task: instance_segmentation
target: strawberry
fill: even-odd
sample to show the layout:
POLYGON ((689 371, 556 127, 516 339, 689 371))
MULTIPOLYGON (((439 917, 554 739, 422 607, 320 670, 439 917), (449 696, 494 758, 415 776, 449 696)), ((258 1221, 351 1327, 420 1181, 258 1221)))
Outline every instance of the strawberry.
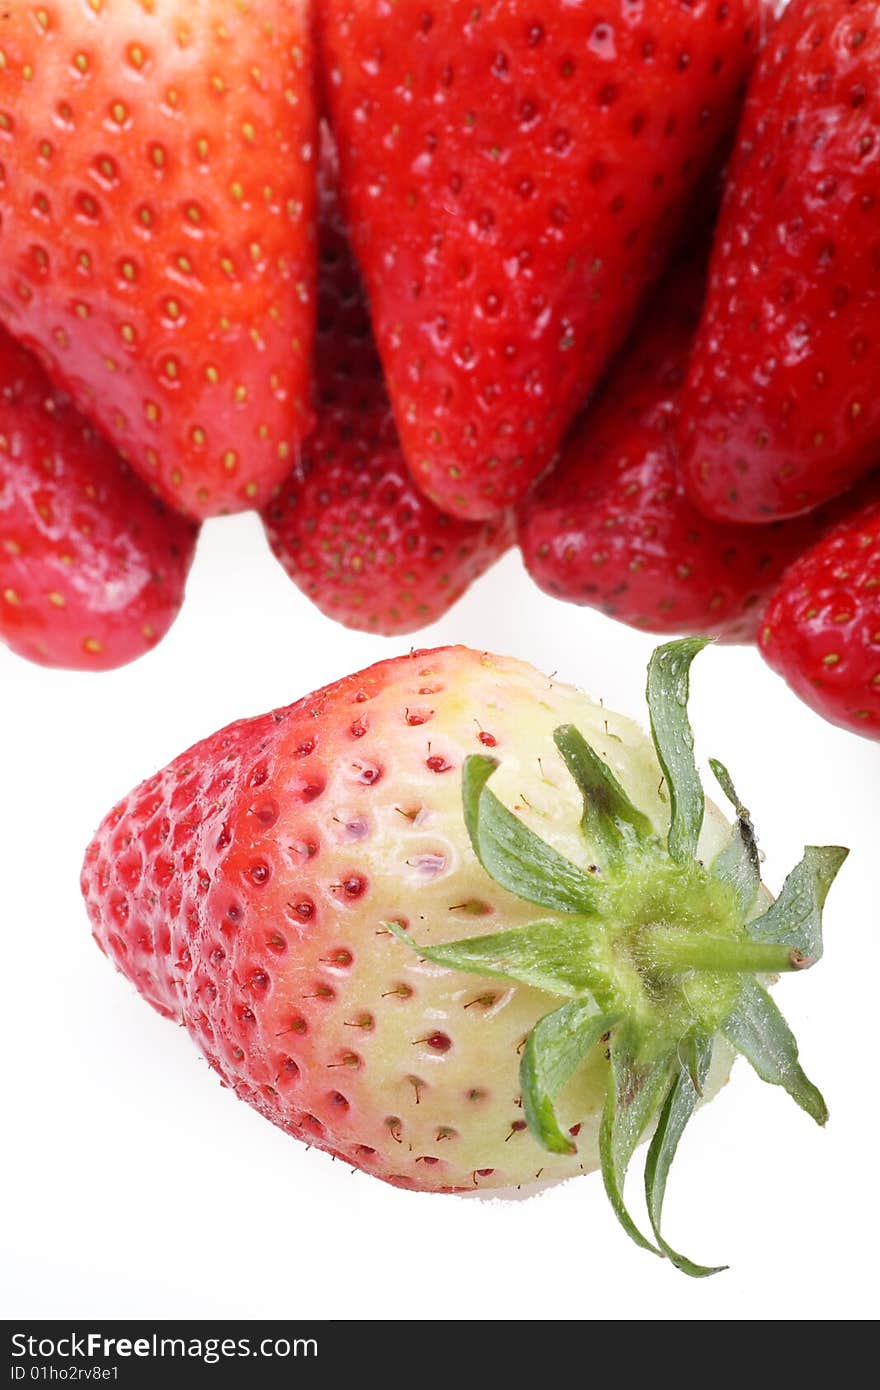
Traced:
POLYGON ((272 549, 288 574, 324 613, 349 627, 391 635, 407 634, 439 618, 513 542, 511 517, 475 523, 457 520, 442 513, 417 489, 403 459, 372 333, 362 283, 353 258, 339 202, 336 150, 325 126, 319 175, 320 208, 320 265, 316 369, 319 420, 288 478, 262 514, 272 549))
POLYGON ((62 394, 51 386, 35 359, 0 328, 0 635, 16 652, 40 664, 95 671, 120 666, 155 646, 178 614, 195 545, 197 527, 156 500, 62 394))
POLYGON ((821 907, 845 850, 810 848, 772 907, 761 886, 752 824, 720 763, 715 772, 738 810, 734 830, 705 801, 694 763, 686 707, 689 666, 703 642, 693 638, 656 652, 648 676, 655 749, 635 725, 517 661, 452 647, 385 661, 274 713, 233 725, 194 747, 117 804, 86 853, 82 884, 97 943, 159 1013, 184 1024, 228 1087, 283 1129, 395 1185, 425 1190, 488 1189, 564 1177, 601 1166, 614 1209, 631 1236, 693 1273, 710 1273, 673 1252, 659 1232, 663 1190, 675 1146, 700 1093, 712 1094, 727 1073, 732 1045, 822 1124, 825 1103, 799 1067, 794 1038, 755 975, 806 967, 821 953, 821 907), (637 1232, 623 1202, 623 1177, 639 1137, 660 1118, 648 1160, 650 1212, 656 1245, 637 1232))
POLYGON ((709 295, 690 370, 681 444, 686 482, 695 504, 714 519, 753 523, 796 515, 837 494, 876 463, 880 450, 880 172, 880 13, 875 0, 793 0, 772 36, 754 76, 732 164, 712 262, 709 295))
POLYGON ((880 738, 880 496, 875 486, 875 500, 845 520, 789 567, 772 597, 763 618, 759 647, 768 662, 811 707, 835 724, 869 737, 880 738))
POLYGON ((741 86, 753 60, 763 10, 759 0, 695 0, 691 3, 571 0, 511 0, 476 7, 471 0, 396 0, 326 0, 321 12, 328 99, 340 146, 343 191, 403 447, 417 482, 442 509, 466 518, 489 517, 517 500, 552 459, 558 443, 630 325, 645 288, 657 278, 699 178, 735 119, 741 86))
POLYGON ((141 4, 63 4, 50 0, 43 6, 7 6, 0 31, 0 318, 16 336, 40 351, 51 373, 142 475, 174 505, 198 518, 260 504, 288 470, 294 450, 307 430, 313 303, 314 110, 308 0, 273 0, 260 6, 169 0, 141 4))
POLYGON ((731 643, 756 639, 762 604, 789 562, 819 535, 819 522, 811 518, 759 528, 709 522, 689 501, 678 473, 671 440, 680 416, 682 385, 702 303, 705 280, 705 262, 695 256, 671 272, 593 408, 589 410, 562 453, 561 464, 521 506, 519 533, 527 570, 546 593, 595 608, 636 627, 659 633, 708 633, 731 643))

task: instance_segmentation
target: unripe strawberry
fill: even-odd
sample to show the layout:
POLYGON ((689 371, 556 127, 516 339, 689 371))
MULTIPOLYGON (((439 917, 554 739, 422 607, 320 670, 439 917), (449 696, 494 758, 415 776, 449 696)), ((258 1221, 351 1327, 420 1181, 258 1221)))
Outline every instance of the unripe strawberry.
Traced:
MULTIPOLYGON (((620 1183, 638 1137, 684 1084, 712 1088, 730 1065, 727 1041, 710 1057, 718 1033, 755 1059, 781 1017, 751 976, 809 964, 818 952, 818 925, 807 943, 760 915, 764 906, 750 821, 742 808, 733 833, 714 809, 707 817, 691 754, 684 706, 690 660, 703 643, 692 641, 661 650, 653 662, 649 691, 657 750, 634 724, 518 661, 451 647, 380 663, 281 710, 220 731, 141 786, 109 814, 87 854, 82 883, 98 944, 159 1011, 185 1025, 230 1089, 285 1130, 399 1186, 435 1190, 508 1187, 601 1167, 624 1225, 620 1183), (758 1043, 741 1037, 744 1002, 766 1022, 758 1043)), ((778 1080, 821 1122, 825 1105, 799 1068, 788 1030, 774 1052, 778 1080)), ((819 908, 842 853, 820 850, 821 872, 800 866, 819 908)))

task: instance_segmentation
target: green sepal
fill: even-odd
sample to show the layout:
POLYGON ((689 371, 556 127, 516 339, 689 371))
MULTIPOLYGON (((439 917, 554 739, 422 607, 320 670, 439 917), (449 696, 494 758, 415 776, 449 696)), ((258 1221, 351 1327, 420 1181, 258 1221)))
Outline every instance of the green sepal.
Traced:
POLYGON ((658 1255, 662 1252, 644 1236, 631 1217, 624 1201, 624 1184, 630 1161, 642 1135, 661 1104, 667 1089, 676 1054, 670 1052, 648 1063, 639 1062, 635 1036, 625 1023, 612 1034, 610 1054, 611 1070, 599 1138, 601 1169, 606 1192, 615 1214, 622 1227, 637 1245, 658 1255))
POLYGON ((653 741, 669 790, 671 805, 671 820, 667 842, 669 853, 675 863, 684 864, 695 858, 705 810, 705 798, 695 761, 693 736, 687 712, 690 667, 694 658, 708 643, 708 639, 689 638, 667 644, 655 650, 648 666, 647 696, 653 741))
POLYGON ((389 932, 426 959, 446 968, 526 984, 570 1001, 545 1013, 525 1042, 520 1074, 525 1118, 534 1138, 553 1154, 571 1155, 574 1148, 555 1114, 556 1099, 604 1034, 610 1034, 608 1087, 599 1133, 599 1154, 606 1191, 618 1220, 634 1241, 697 1278, 717 1271, 696 1264, 672 1249, 660 1232, 667 1180, 682 1135, 703 1091, 714 1036, 724 1035, 765 1080, 782 1087, 821 1124, 828 1117, 823 1099, 800 1067, 795 1039, 769 995, 753 978, 810 965, 821 952, 821 914, 828 889, 847 852, 839 848, 808 849, 774 905, 753 924, 745 919, 760 909, 758 853, 751 821, 723 764, 712 762, 713 771, 737 812, 737 827, 708 870, 696 860, 705 810, 686 707, 691 663, 706 642, 692 638, 657 650, 649 667, 648 694, 654 743, 669 791, 671 812, 666 844, 586 739, 570 724, 553 734, 557 748, 584 798, 582 864, 598 864, 604 872, 588 872, 542 841, 486 785, 499 764, 487 756, 468 757, 463 768, 463 812, 470 840, 482 868, 502 888, 545 909, 545 917, 515 929, 429 947, 414 941, 396 922, 385 923, 389 932), (625 1181, 635 1148, 653 1130, 644 1176, 648 1213, 656 1245, 637 1227, 625 1204, 625 1181))
POLYGON ((672 1083, 662 1108, 646 1160, 645 1173, 646 1202, 653 1232, 663 1254, 682 1272, 694 1278, 704 1278, 723 1271, 727 1266, 708 1267, 697 1264, 673 1249, 661 1234, 662 1211, 668 1177, 680 1140, 701 1096, 711 1062, 712 1040, 708 1038, 694 1038, 689 1040, 687 1047, 688 1056, 672 1083))
POLYGON ((654 829, 648 817, 636 808, 610 769, 575 726, 565 724, 554 731, 554 741, 583 797, 584 809, 581 826, 585 838, 612 866, 617 864, 626 851, 654 837, 654 829))
POLYGON ((746 809, 739 796, 734 785, 730 774, 726 767, 718 759, 709 758, 709 765, 722 791, 735 810, 738 816, 750 819, 750 812, 746 809))
POLYGON ((813 1083, 809 1081, 799 1063, 797 1042, 782 1014, 765 989, 755 979, 746 977, 737 1006, 722 1028, 724 1034, 737 1051, 749 1061, 760 1078, 770 1084, 779 1085, 794 1099, 796 1103, 821 1125, 826 1124, 828 1113, 824 1099, 813 1083))
POLYGON ((481 755, 472 755, 465 760, 463 772, 463 810, 470 841, 481 865, 495 882, 521 899, 555 911, 582 915, 595 910, 595 886, 587 874, 539 838, 516 816, 502 804, 486 784, 498 765, 497 760, 481 755))
POLYGON ((791 946, 813 961, 820 959, 823 952, 822 913, 829 890, 849 853, 847 849, 835 846, 817 847, 808 845, 800 862, 787 877, 779 896, 762 916, 749 924, 747 928, 752 939, 791 946))
POLYGON ((559 1154, 573 1154, 577 1148, 560 1128, 554 1109, 554 1101, 593 1047, 615 1025, 618 1016, 602 1013, 594 1001, 586 997, 569 1003, 542 1018, 530 1033, 520 1063, 520 1078, 524 1114, 533 1137, 548 1151, 559 1154))
POLYGON ((728 843, 711 864, 710 871, 713 877, 729 884, 734 891, 744 919, 748 916, 755 904, 761 885, 759 852, 750 814, 740 800, 728 771, 719 761, 710 758, 710 766, 722 790, 737 812, 737 820, 732 830, 728 843))
POLYGON ((425 959, 446 967, 480 975, 498 977, 531 985, 555 995, 573 997, 590 990, 600 977, 589 956, 590 921, 570 916, 566 918, 539 920, 519 928, 430 947, 414 940, 396 923, 388 921, 382 925, 425 959))
POLYGON ((701 1075, 703 1045, 707 1041, 712 1042, 712 1039, 691 1036, 678 1046, 678 1058, 681 1064, 687 1071, 697 1096, 702 1100, 705 1077, 701 1075))

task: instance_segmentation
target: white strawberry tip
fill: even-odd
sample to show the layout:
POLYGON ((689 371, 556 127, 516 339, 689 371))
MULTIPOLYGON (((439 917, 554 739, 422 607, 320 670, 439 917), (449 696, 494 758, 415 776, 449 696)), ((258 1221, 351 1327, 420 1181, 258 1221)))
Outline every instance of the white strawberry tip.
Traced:
POLYGON ((617 1218, 634 1241, 693 1277, 706 1277, 725 1267, 699 1265, 676 1252, 661 1235, 661 1215, 669 1169, 687 1123, 701 1098, 716 1039, 723 1038, 769 1083, 781 1086, 820 1125, 828 1119, 825 1102, 798 1062, 797 1043, 760 979, 805 970, 822 955, 822 911, 829 888, 849 852, 841 847, 808 847, 773 904, 765 911, 752 821, 723 765, 712 760, 712 770, 738 815, 727 844, 708 866, 696 858, 705 805, 687 712, 691 663, 706 641, 690 638, 657 648, 650 661, 647 692, 652 735, 672 806, 666 836, 638 809, 602 759, 573 725, 555 730, 556 745, 583 795, 582 833, 589 849, 589 873, 546 844, 498 800, 488 785, 498 761, 482 755, 468 758, 463 773, 463 813, 473 849, 483 868, 500 886, 543 910, 525 927, 427 948, 390 921, 387 928, 424 958, 455 970, 527 983, 565 1001, 539 1021, 528 1036, 520 1067, 524 1115, 535 1139, 551 1153, 571 1154, 576 1146, 558 1123, 553 1102, 595 1047, 603 1048, 610 1064, 600 1139, 600 1158, 605 1187, 617 1218), (653 1242, 636 1227, 623 1200, 625 1176, 640 1139, 653 1128, 645 1165, 645 1188, 653 1242))

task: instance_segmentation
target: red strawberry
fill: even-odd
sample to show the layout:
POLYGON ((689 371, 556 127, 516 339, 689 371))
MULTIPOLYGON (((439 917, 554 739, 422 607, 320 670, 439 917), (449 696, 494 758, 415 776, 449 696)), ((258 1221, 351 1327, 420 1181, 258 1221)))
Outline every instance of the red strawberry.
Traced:
POLYGON ((0 328, 0 637, 18 653, 41 664, 96 671, 117 667, 143 654, 159 642, 179 612, 197 535, 196 527, 158 501, 58 390, 52 388, 36 361, 0 328))
POLYGON ((589 410, 562 455, 561 465, 521 506, 520 538, 527 570, 544 591, 572 602, 592 606, 633 626, 659 633, 707 633, 735 643, 756 639, 762 603, 789 562, 819 534, 814 518, 763 527, 745 527, 710 522, 689 502, 679 477, 671 442, 680 415, 681 391, 705 285, 704 262, 697 255, 670 274, 594 408, 589 410))
POLYGON ((417 481, 441 508, 461 517, 485 518, 519 499, 552 457, 562 435, 624 336, 646 286, 657 278, 699 177, 735 118, 740 88, 753 60, 762 8, 758 0, 616 1, 516 0, 475 7, 471 0, 325 1, 322 12, 328 97, 340 145, 344 194, 405 455, 417 481))
POLYGON ((707 304, 691 367, 682 443, 687 485, 698 507, 716 519, 751 523, 796 515, 833 496, 877 463, 880 447, 880 10, 874 0, 794 0, 780 21, 753 78, 718 231, 707 304))
POLYGON ((832 722, 862 735, 880 739, 880 498, 844 522, 789 567, 766 609, 759 643, 766 660, 810 706, 832 722))
MULTIPOLYGON (((709 1273, 676 1255, 659 1234, 665 1172, 699 1091, 712 1094, 730 1066, 729 1043, 823 1123, 825 1103, 798 1066, 795 1040, 753 973, 805 967, 821 953, 821 905, 846 851, 811 849, 767 914, 751 823, 742 807, 733 834, 713 808, 706 819, 685 709, 690 661, 704 643, 691 639, 655 653, 648 679, 656 751, 635 725, 519 662, 454 647, 384 662, 271 714, 236 724, 199 744, 130 794, 108 815, 85 857, 83 887, 97 942, 158 1012, 184 1024, 228 1087, 282 1129, 396 1185, 431 1190, 490 1188, 566 1176, 601 1165, 612 1202, 628 1232, 693 1273, 709 1273), (622 1181, 636 1142, 662 1116, 649 1160, 649 1206, 657 1247, 637 1233, 623 1205, 622 1181)), ((725 770, 716 764, 726 794, 737 800, 725 770)))
POLYGON ((0 34, 0 317, 17 337, 40 350, 54 377, 168 500, 197 517, 258 505, 285 473, 307 426, 313 303, 314 110, 311 89, 312 61, 307 0, 272 0, 260 7, 164 0, 154 4, 74 5, 48 0, 44 6, 7 6, 0 34))
POLYGON ((407 634, 439 618, 513 542, 511 517, 477 523, 456 520, 440 512, 416 487, 403 459, 370 326, 369 314, 338 201, 336 151, 325 129, 320 188, 321 261, 316 364, 319 420, 287 480, 262 514, 273 551, 294 582, 328 615, 349 627, 391 635, 407 634))

